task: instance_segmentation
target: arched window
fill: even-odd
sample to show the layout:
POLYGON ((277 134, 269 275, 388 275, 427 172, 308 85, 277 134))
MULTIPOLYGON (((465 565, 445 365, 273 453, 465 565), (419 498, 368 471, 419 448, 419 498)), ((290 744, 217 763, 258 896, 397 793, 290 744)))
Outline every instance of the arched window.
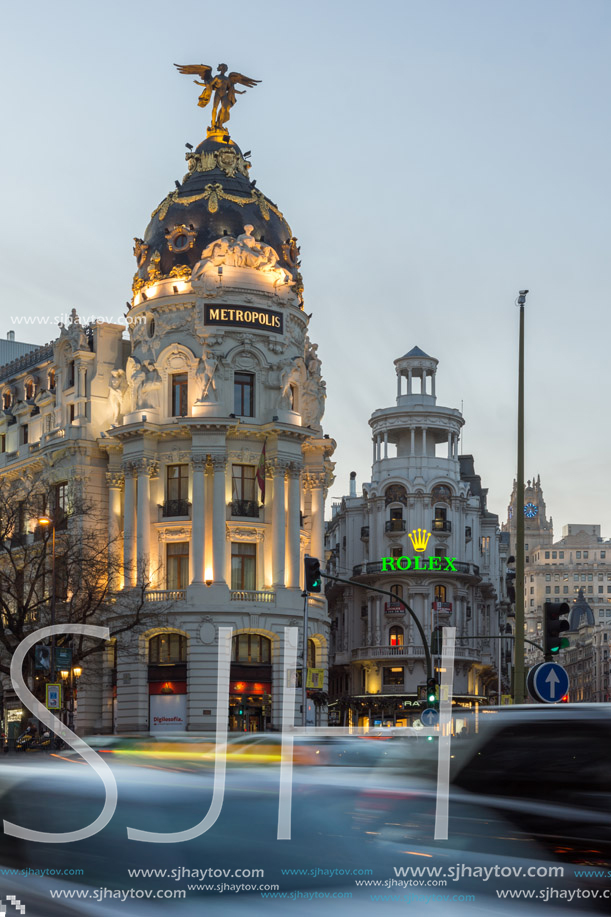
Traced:
POLYGON ((5 390, 2 397, 3 399, 3 410, 10 410, 11 406, 12 398, 11 394, 9 390, 5 390))
POLYGON ((152 637, 149 642, 149 664, 154 665, 174 664, 179 663, 186 662, 186 657, 187 639, 184 635, 172 633, 164 633, 152 637))
POLYGON ((407 490, 403 485, 397 484, 393 484, 385 489, 385 505, 387 506, 392 503, 401 503, 405 506, 407 506, 407 490))
POLYGON ((432 503, 443 502, 451 504, 452 492, 449 486, 444 484, 438 484, 431 490, 431 499, 432 503))
POLYGON ((441 602, 446 603, 446 587, 443 585, 436 585, 434 589, 434 596, 436 602, 441 602))
POLYGON ((25 398, 27 402, 33 400, 35 392, 35 385, 33 380, 28 380, 25 385, 25 398))
POLYGON ((401 599, 403 598, 403 586, 400 584, 395 584, 391 586, 389 591, 401 599))
POLYGON ((266 637, 256 634, 239 634, 233 637, 232 644, 232 662, 250 664, 269 664, 271 660, 271 641, 266 637))
POLYGON ((316 645, 314 639, 308 638, 308 658, 307 662, 308 668, 316 668, 316 645))
POLYGON ((404 629, 400 626, 396 625, 391 627, 389 631, 389 646, 404 646, 404 629))
POLYGON ((48 386, 50 391, 54 391, 56 386, 56 376, 55 369, 50 369, 48 373, 48 386))

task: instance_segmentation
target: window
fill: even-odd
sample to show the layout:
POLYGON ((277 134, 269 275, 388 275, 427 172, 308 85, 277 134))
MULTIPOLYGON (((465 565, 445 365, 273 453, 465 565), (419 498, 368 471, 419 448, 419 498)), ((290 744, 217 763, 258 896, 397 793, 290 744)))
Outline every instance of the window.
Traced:
POLYGON ((605 559, 606 557, 606 551, 600 551, 600 559, 605 559))
POLYGON ((11 406, 12 398, 10 391, 6 390, 3 394, 3 409, 6 411, 10 410, 11 406))
POLYGON ((404 629, 400 626, 392 626, 389 631, 389 646, 403 646, 404 642, 404 629))
POLYGON ((446 587, 443 585, 436 585, 434 588, 434 597, 436 602, 446 602, 446 587))
POLYGON ((55 369, 50 369, 48 373, 48 386, 50 391, 54 391, 56 386, 56 380, 55 369))
POLYGON ((27 444, 29 440, 29 428, 27 424, 26 424, 21 427, 21 444, 27 444))
POLYGON ((576 559, 581 559, 581 553, 580 551, 576 551, 576 559))
POLYGON ((551 579, 551 574, 547 573, 546 572, 545 577, 546 581, 550 581, 551 579))
POLYGON ((68 486, 67 482, 62 482, 54 485, 52 489, 51 498, 52 504, 51 509, 57 528, 64 522, 68 509, 68 486))
POLYGON ((25 398, 27 402, 33 400, 35 392, 35 386, 33 380, 28 380, 25 385, 25 398))
POLYGON ((563 589, 563 594, 568 594, 569 590, 568 586, 564 586, 563 589))
MULTIPOLYGON (((269 664, 271 660, 271 641, 266 637, 256 634, 240 634, 233 637, 232 644, 232 661, 239 663, 262 664, 269 664)), ((313 643, 313 641, 308 641, 308 644, 313 643)), ((308 656, 309 654, 309 644, 308 646, 308 656)))
POLYGON ((67 389, 75 385, 75 366, 74 361, 70 361, 67 365, 66 384, 67 389))
POLYGON ((530 594, 533 595, 534 595, 534 587, 530 587, 530 594))
POLYGON ((187 587, 189 578, 189 542, 172 542, 167 545, 167 590, 185 589, 187 587))
POLYGON ((175 465, 168 465, 166 469, 166 502, 164 508, 164 516, 171 516, 188 515, 189 510, 188 499, 189 473, 188 465, 184 464, 177 464, 175 465))
POLYGON ((545 588, 545 592, 546 594, 550 594, 551 592, 551 588, 550 586, 546 586, 545 588))
POLYGON ((403 667, 383 667, 383 685, 387 685, 404 686, 404 671, 403 667))
POLYGON ((234 375, 234 413, 239 416, 254 416, 254 375, 250 373, 236 372, 234 375))
POLYGON ((557 558, 557 553, 556 551, 552 551, 551 555, 553 560, 557 558))
POLYGON ((559 559, 564 559, 564 553, 565 552, 562 551, 558 552, 559 559))
POLYGON ((545 559, 550 559, 550 553, 551 552, 547 551, 545 553, 545 559))
MULTIPOLYGON (((400 584, 396 584, 391 586, 389 591, 402 600, 403 596, 403 586, 400 584)), ((610 589, 611 592, 611 586, 610 589)))
POLYGON ((232 543, 231 566, 231 590, 254 591, 256 588, 256 545, 247 543, 232 543))
POLYGON ((171 633, 166 633, 155 636, 149 640, 149 664, 154 665, 174 664, 179 663, 186 662, 186 651, 187 639, 184 635, 171 633))
POLYGON ((68 407, 69 407, 69 421, 72 425, 75 419, 75 406, 72 402, 68 407))
POLYGON ((391 550, 391 557, 396 558, 402 557, 403 555, 403 551, 401 547, 394 546, 391 550))
POLYGON ((604 589, 604 587, 602 586, 598 586, 598 594, 603 593, 604 589))
POLYGON ((583 558, 585 559, 589 557, 588 551, 584 551, 583 554, 583 558))
POLYGON ((436 546, 435 549, 435 557, 442 557, 442 558, 446 556, 446 548, 443 546, 436 546))
POLYGON ((308 668, 316 668, 316 645, 314 639, 308 638, 307 659, 307 664, 308 668))
POLYGON ((232 515, 236 515, 254 517, 258 517, 259 511, 259 507, 256 498, 256 470, 254 465, 233 464, 232 469, 232 515))
POLYGON ((554 592, 555 594, 559 594, 560 590, 560 588, 559 586, 555 586, 554 588, 554 592))
POLYGON ((0 437, 0 452, 5 454, 6 450, 6 434, 1 434, 0 437))
POLYGON ((171 376, 171 416, 187 416, 188 412, 188 373, 178 373, 171 376))

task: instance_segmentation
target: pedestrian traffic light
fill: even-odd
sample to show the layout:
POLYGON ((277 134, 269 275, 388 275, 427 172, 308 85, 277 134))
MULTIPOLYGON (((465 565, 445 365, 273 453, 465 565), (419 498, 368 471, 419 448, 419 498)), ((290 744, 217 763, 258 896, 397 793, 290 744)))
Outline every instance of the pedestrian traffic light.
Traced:
POLYGON ((304 573, 305 591, 312 593, 321 593, 321 583, 320 562, 318 558, 307 556, 304 559, 304 573))
POLYGON ((427 680, 427 701, 429 705, 435 705, 438 701, 438 681, 436 677, 432 677, 427 680))
POLYGON ((569 622, 561 617, 570 613, 570 606, 566 603, 558 603, 544 602, 543 629, 543 648, 546 661, 551 661, 553 657, 557 655, 561 649, 569 646, 569 641, 560 635, 570 629, 569 622))

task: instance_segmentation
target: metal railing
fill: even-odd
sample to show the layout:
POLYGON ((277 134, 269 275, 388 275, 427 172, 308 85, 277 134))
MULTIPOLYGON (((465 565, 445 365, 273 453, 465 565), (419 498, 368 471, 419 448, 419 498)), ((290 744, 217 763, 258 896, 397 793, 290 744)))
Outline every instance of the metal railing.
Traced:
MULTIPOLYGON (((393 571, 389 568, 382 570, 382 561, 375 561, 354 566, 352 574, 353 577, 365 575, 378 574, 382 572, 396 576, 397 571, 393 571)), ((480 576, 480 569, 478 565, 465 562, 453 561, 454 570, 450 569, 444 569, 442 564, 441 572, 447 575, 459 575, 480 576)), ((412 575, 418 571, 412 570, 412 575)))
MULTIPOLYGON (((359 647, 352 650, 352 659, 366 659, 395 658, 423 657, 425 655, 423 646, 407 645, 400 646, 377 646, 359 647)), ((479 659, 481 654, 478 648, 472 647, 455 646, 455 658, 469 659, 472 658, 479 659)))
POLYGON ((257 502, 253 500, 233 500, 230 505, 231 507, 231 515, 253 518, 259 518, 259 506, 257 502))
POLYGON ((440 518, 434 518, 431 523, 431 532, 441 532, 450 533, 452 530, 452 526, 451 521, 446 519, 440 518))
POLYGON ((386 521, 385 526, 385 533, 406 532, 406 521, 402 519, 392 519, 386 521))
POLYGON ((163 517, 190 516, 190 512, 191 506, 190 502, 184 499, 172 499, 164 502, 161 507, 161 512, 163 517))

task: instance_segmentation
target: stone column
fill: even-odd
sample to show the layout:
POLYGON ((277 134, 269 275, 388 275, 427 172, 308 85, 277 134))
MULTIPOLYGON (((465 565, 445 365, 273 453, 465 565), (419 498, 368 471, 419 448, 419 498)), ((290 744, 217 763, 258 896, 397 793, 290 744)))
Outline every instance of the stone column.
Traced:
MULTIPOLYGON (((286 522, 285 501, 285 463, 277 460, 273 463, 273 493, 272 516, 272 551, 273 587, 283 587, 285 583, 285 526, 286 522)), ((314 506, 311 511, 314 513, 314 506)))
POLYGON ((412 456, 415 455, 415 428, 411 426, 410 431, 410 451, 412 456))
POLYGON ((435 372, 431 372, 431 382, 432 384, 431 389, 431 393, 434 398, 436 394, 435 385, 435 379, 436 377, 435 372))
POLYGON ((452 459, 453 449, 453 436, 451 432, 449 432, 448 435, 448 459, 452 459))
POLYGON ((205 483, 206 455, 193 455, 191 460, 192 470, 192 527, 191 550, 191 582, 196 583, 204 583, 204 544, 205 522, 205 483))
POLYGON ((212 459, 213 469, 213 530, 212 534, 213 540, 213 578, 215 583, 226 583, 225 574, 226 540, 226 517, 227 513, 225 493, 226 475, 226 456, 214 456, 212 459))
POLYGON ((375 464, 376 458, 376 437, 375 434, 372 438, 373 453, 372 458, 372 462, 374 462, 375 464))
MULTIPOLYGON (((76 384, 77 390, 77 399, 83 399, 86 395, 86 376, 87 366, 84 364, 78 364, 76 368, 77 370, 76 384)), ((80 418, 84 418, 86 413, 86 402, 82 401, 77 401, 76 410, 76 416, 80 418)))
POLYGON ((312 491, 312 518, 311 541, 311 552, 312 556, 317 557, 324 562, 324 497, 325 475, 323 472, 315 475, 310 475, 312 491))
MULTIPOLYGON (((300 481, 301 467, 296 463, 290 463, 288 470, 288 498, 287 553, 288 571, 286 584, 288 588, 298 589, 300 585, 300 510, 301 506, 300 495, 300 481)), ((320 558, 323 562, 324 554, 320 558)))
POLYGON ((108 490, 108 508, 109 572, 110 588, 114 591, 121 588, 121 568, 122 554, 120 538, 121 528, 121 492, 125 476, 119 472, 107 472, 106 479, 108 490))
POLYGON ((400 373, 398 373, 397 376, 397 397, 401 397, 401 380, 402 378, 400 373))
POLYGON ((125 587, 135 586, 136 580, 135 557, 136 547, 136 517, 135 484, 136 466, 131 462, 126 462, 124 466, 125 491, 124 498, 124 512, 123 533, 124 547, 123 551, 124 557, 124 583, 125 587))
POLYGON ((410 368, 408 371, 408 392, 407 390, 408 395, 412 395, 412 371, 410 368))
POLYGON ((137 525, 137 575, 139 583, 148 583, 150 578, 150 476, 156 476, 158 469, 158 464, 150 459, 142 459, 138 464, 137 525))
POLYGON ((384 459, 388 459, 388 431, 384 431, 384 459))
POLYGON ((426 457, 427 451, 427 439, 426 435, 427 431, 425 426, 422 429, 422 455, 426 457))

